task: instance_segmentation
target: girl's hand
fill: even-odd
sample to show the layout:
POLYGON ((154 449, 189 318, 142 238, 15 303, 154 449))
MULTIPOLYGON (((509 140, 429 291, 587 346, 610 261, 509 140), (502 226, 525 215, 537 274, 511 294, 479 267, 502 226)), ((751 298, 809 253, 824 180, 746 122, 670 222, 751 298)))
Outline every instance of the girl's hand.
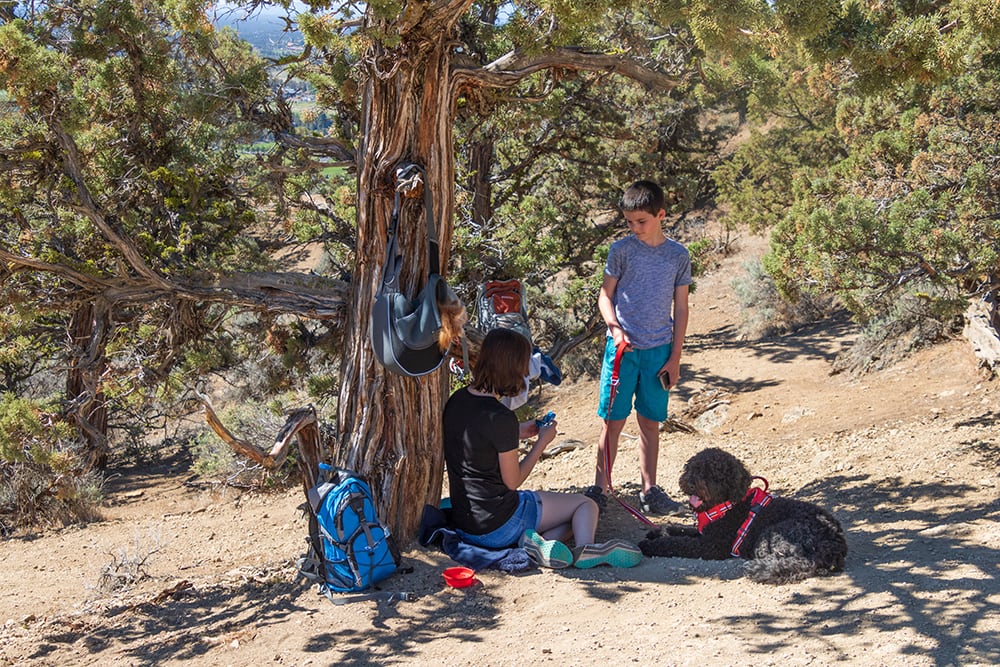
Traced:
POLYGON ((557 434, 557 421, 553 420, 538 430, 538 442, 543 448, 553 440, 557 434))
POLYGON ((519 439, 524 440, 529 439, 539 434, 539 430, 534 420, 530 420, 525 422, 521 422, 519 425, 519 439))

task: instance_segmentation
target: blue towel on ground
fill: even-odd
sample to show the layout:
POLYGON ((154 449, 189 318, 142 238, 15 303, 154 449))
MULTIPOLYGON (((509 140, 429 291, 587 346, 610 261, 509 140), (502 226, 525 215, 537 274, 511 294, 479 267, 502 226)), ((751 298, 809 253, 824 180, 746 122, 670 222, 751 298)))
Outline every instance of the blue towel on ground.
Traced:
POLYGON ((534 565, 523 548, 515 547, 500 549, 490 549, 464 542, 449 522, 446 512, 431 505, 425 505, 422 516, 418 538, 419 543, 423 546, 437 545, 450 557, 457 562, 474 570, 494 568, 509 573, 525 570, 534 565))

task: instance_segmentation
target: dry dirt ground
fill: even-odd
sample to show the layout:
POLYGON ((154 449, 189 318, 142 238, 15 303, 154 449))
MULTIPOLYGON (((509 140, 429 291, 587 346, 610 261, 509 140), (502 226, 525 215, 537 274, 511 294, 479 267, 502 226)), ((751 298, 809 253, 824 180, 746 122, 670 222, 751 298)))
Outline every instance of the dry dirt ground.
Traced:
MULTIPOLYGON (((689 399, 712 399, 718 405, 698 419, 699 432, 663 434, 659 478, 669 493, 678 494, 676 480, 684 460, 704 446, 719 446, 735 452, 776 491, 830 506, 848 530, 850 552, 844 574, 778 587, 753 584, 742 578, 741 563, 649 558, 633 569, 538 571, 515 575, 483 570, 472 589, 445 588, 440 572, 452 563, 444 554, 412 545, 405 553, 404 570, 385 582, 384 591, 410 591, 413 601, 359 601, 337 607, 294 578, 294 562, 305 547, 300 490, 268 495, 210 491, 188 484, 190 457, 183 455, 109 480, 104 521, 2 540, 0 553, 0 664, 91 665, 360 665, 364 664, 555 665, 1000 665, 1000 440, 995 425, 1000 417, 1000 383, 981 374, 967 344, 957 339, 861 379, 830 373, 834 356, 854 339, 847 322, 832 322, 763 343, 738 341, 730 276, 745 257, 734 257, 700 283, 691 300, 693 314, 681 383, 672 400, 673 416, 683 419, 689 399), (104 593, 111 565, 136 565, 147 576, 120 593, 104 593)), ((534 488, 577 491, 591 482, 599 427, 592 381, 544 388, 538 409, 558 412, 560 438, 578 446, 541 461, 527 483, 534 488)), ((614 475, 618 488, 634 502, 637 479, 635 421, 629 421, 614 475)), ((598 538, 641 539, 644 527, 614 505, 600 524, 598 538)))

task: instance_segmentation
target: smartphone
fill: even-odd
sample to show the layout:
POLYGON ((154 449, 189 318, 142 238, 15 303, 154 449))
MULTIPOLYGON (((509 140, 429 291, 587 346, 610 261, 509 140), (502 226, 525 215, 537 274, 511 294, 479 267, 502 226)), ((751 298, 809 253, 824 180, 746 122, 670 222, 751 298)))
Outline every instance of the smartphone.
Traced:
POLYGON ((670 389, 670 379, 669 372, 663 369, 658 375, 661 385, 665 391, 670 389))
POLYGON ((540 419, 536 419, 536 426, 540 429, 544 428, 550 425, 554 420, 556 416, 554 412, 550 411, 544 417, 540 419))

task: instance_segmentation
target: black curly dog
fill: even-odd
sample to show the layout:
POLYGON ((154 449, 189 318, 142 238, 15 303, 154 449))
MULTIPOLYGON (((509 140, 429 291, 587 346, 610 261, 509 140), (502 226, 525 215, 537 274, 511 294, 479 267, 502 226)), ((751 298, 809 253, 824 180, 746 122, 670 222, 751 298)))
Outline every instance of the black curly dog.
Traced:
POLYGON ((747 559, 745 573, 751 580, 762 583, 782 584, 800 581, 810 576, 833 573, 843 569, 847 550, 845 534, 840 524, 829 512, 814 504, 797 500, 770 496, 766 490, 751 486, 754 478, 736 457, 718 448, 708 448, 693 456, 684 466, 679 482, 680 487, 690 498, 698 519, 698 528, 674 525, 666 526, 666 532, 652 531, 638 544, 644 555, 719 560, 735 556, 747 559))

